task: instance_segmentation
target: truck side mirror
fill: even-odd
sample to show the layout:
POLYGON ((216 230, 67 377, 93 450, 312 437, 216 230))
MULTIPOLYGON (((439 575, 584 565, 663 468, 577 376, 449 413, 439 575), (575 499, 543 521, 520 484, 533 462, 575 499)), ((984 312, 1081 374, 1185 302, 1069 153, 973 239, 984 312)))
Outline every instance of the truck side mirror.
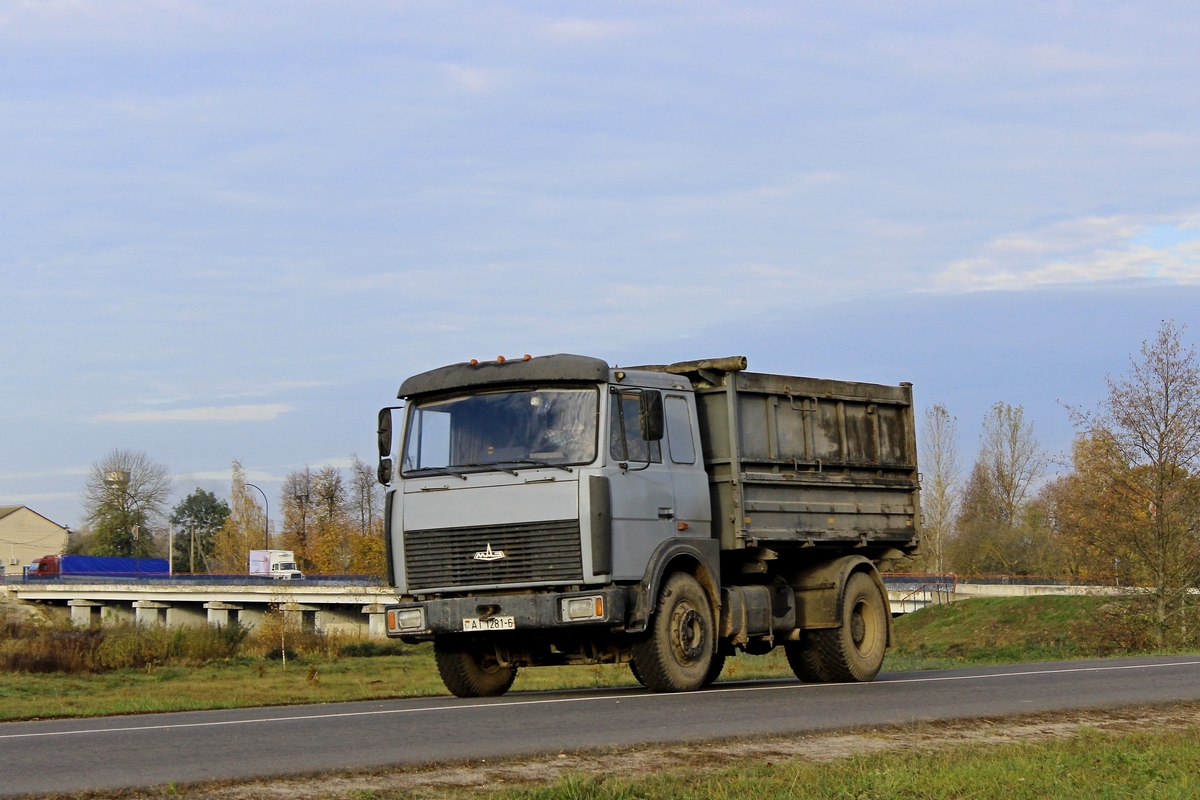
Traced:
POLYGON ((642 391, 640 398, 640 406, 639 421, 642 438, 648 441, 660 441, 664 435, 664 413, 662 396, 660 392, 652 390, 642 391))
POLYGON ((392 443, 393 434, 392 417, 392 408, 384 408, 379 411, 377 434, 378 450, 380 459, 387 458, 390 454, 392 443))
POLYGON ((380 410, 378 415, 377 442, 379 457, 377 472, 377 480, 385 486, 391 483, 393 476, 393 460, 390 456, 393 442, 393 415, 394 407, 388 407, 380 410))

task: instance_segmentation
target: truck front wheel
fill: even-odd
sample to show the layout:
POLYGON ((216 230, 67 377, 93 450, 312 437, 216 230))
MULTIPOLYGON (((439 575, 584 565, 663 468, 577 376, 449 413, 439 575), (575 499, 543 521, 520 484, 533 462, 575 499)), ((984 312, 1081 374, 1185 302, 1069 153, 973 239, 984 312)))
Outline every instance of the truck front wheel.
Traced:
POLYGON ((642 682, 652 691, 663 692, 691 691, 705 686, 714 655, 715 624, 709 599, 699 582, 688 573, 674 573, 665 581, 660 592, 656 610, 646 637, 633 645, 633 656, 642 682))
POLYGON ((516 667, 500 665, 493 652, 484 647, 465 642, 459 643, 440 636, 434 643, 434 654, 439 673, 446 687, 457 697, 466 698, 499 696, 504 694, 514 682, 517 672, 516 667))
POLYGON ((858 572, 851 575, 844 587, 839 628, 811 632, 820 663, 826 671, 827 679, 836 682, 870 682, 881 668, 887 644, 888 608, 887 603, 874 580, 866 573, 858 572))

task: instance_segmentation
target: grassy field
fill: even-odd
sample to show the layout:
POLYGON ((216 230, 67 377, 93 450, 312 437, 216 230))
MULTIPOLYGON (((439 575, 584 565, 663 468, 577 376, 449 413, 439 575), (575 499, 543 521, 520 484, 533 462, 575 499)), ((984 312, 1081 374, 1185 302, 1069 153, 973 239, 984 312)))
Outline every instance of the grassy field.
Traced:
MULTIPOLYGON (((187 659, 145 658, 139 667, 79 674, 27 671, 0 672, 0 720, 153 712, 438 695, 447 693, 438 678, 430 645, 338 648, 327 644, 290 661, 243 655, 225 658, 187 659), (388 653, 371 656, 344 654, 373 651, 388 653)), ((1114 651, 1088 624, 1101 601, 1093 598, 1038 597, 971 600, 907 615, 895 621, 896 644, 884 663, 884 671, 906 671, 978 664, 1067 659, 1110 654, 1114 651)), ((513 690, 636 686, 625 666, 547 668, 522 670, 513 690)), ((738 656, 728 660, 722 681, 792 676, 779 648, 768 656, 738 656)))

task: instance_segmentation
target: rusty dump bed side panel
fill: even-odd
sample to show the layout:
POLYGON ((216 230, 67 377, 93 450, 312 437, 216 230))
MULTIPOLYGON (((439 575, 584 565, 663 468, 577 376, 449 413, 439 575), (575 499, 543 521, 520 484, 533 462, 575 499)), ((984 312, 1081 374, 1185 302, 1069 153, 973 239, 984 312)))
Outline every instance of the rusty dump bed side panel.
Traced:
POLYGON ((776 545, 823 548, 864 548, 876 552, 890 547, 913 553, 919 544, 919 502, 914 411, 910 384, 892 386, 732 371, 704 371, 690 374, 696 389, 698 412, 713 500, 713 532, 725 550, 776 545))

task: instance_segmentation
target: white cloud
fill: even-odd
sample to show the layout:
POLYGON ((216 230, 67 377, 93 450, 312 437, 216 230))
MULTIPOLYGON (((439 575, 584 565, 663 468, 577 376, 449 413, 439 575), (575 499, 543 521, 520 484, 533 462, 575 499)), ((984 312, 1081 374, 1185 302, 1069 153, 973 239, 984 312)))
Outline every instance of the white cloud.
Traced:
POLYGON ((85 467, 66 467, 58 469, 0 474, 0 480, 28 480, 50 478, 56 478, 78 476, 87 474, 89 470, 85 467))
POLYGON ((597 40, 610 38, 628 33, 633 27, 628 24, 614 21, 600 20, 571 19, 555 21, 545 26, 545 30, 549 33, 552 38, 575 41, 582 40, 597 40))
POLYGON ((470 92, 481 93, 493 88, 500 83, 498 72, 452 64, 446 64, 444 68, 451 81, 459 87, 470 92))
POLYGON ((147 410, 104 414, 96 417, 96 421, 128 423, 184 421, 191 422, 259 422, 272 420, 282 414, 293 410, 287 404, 274 404, 244 405, 219 407, 213 406, 163 410, 147 410))
MULTIPOLYGON (((928 291, 959 292, 990 290, 1020 290, 1052 285, 1089 284, 1123 281, 1155 281, 1180 284, 1200 284, 1200 238, 1184 235, 1179 241, 1157 245, 1138 241, 1143 234, 1162 226, 1163 220, 1134 220, 1127 217, 1081 219, 1049 226, 1044 229, 1007 234, 995 239, 974 256, 954 262, 933 277, 928 291)), ((1196 217, 1176 217, 1167 224, 1177 232, 1194 229, 1196 217)))

